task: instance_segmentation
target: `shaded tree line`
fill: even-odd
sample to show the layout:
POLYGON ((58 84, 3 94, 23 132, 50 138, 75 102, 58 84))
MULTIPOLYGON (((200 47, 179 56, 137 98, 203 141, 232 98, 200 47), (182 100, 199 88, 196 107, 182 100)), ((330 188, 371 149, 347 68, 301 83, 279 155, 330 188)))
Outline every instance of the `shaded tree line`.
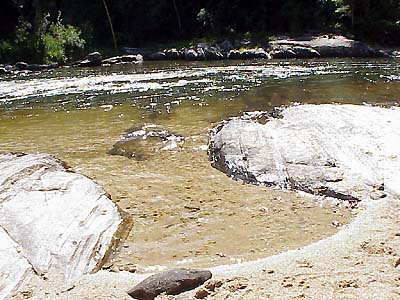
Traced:
MULTIPOLYGON (((113 47, 114 41, 121 46, 140 47, 155 44, 173 42, 198 38, 233 38, 249 32, 264 37, 281 33, 297 35, 309 31, 327 32, 334 30, 353 35, 355 38, 389 45, 400 45, 400 0, 245 0, 199 0, 195 1, 175 0, 96 0, 69 1, 65 0, 2 0, 0 6, 0 40, 14 42, 21 30, 21 23, 26 25, 25 34, 34 34, 41 30, 51 35, 50 24, 70 25, 69 30, 73 33, 75 41, 80 38, 86 42, 85 47, 113 47), (76 31, 72 32, 73 27, 76 31)), ((2 46, 0 42, 0 56, 2 46)), ((80 47, 83 43, 77 43, 80 47)))

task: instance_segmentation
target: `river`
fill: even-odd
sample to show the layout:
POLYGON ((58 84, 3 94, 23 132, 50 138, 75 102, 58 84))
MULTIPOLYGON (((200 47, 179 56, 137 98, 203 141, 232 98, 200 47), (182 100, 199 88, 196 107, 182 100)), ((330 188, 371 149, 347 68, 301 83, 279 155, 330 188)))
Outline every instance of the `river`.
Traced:
POLYGON ((219 122, 231 116, 236 116, 245 111, 265 110, 301 103, 347 103, 390 106, 399 104, 400 96, 400 72, 398 60, 324 60, 197 62, 149 62, 88 69, 68 68, 39 73, 21 73, 0 79, 0 151, 51 153, 63 159, 72 169, 93 179, 105 188, 122 209, 132 216, 133 226, 127 238, 107 265, 116 270, 132 264, 139 272, 172 267, 201 267, 252 260, 303 246, 333 234, 357 212, 338 202, 319 200, 292 192, 248 185, 233 180, 210 166, 207 156, 208 131, 219 122), (163 148, 162 142, 138 145, 140 159, 112 155, 108 153, 127 129, 151 124, 163 126, 168 131, 185 139, 177 147, 163 148))

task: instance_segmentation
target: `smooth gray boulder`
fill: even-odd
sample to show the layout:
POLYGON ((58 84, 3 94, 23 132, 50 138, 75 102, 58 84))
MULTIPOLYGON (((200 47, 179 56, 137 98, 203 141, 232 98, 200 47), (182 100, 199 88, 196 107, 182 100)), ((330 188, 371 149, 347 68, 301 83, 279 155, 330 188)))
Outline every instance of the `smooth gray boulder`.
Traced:
POLYGON ((213 166, 234 178, 251 183, 303 191, 312 194, 330 196, 355 203, 361 200, 383 198, 388 193, 400 191, 400 179, 398 175, 400 168, 400 109, 350 105, 303 105, 286 108, 282 111, 280 117, 275 118, 263 113, 250 113, 241 118, 233 118, 212 129, 209 146, 209 157, 213 166))
POLYGON ((67 281, 93 271, 97 269, 114 245, 117 232, 123 224, 123 220, 117 207, 102 188, 87 177, 75 173, 69 172, 61 161, 50 155, 44 154, 11 154, 0 154, 0 253, 4 254, 0 256, 0 299, 4 299, 9 293, 15 291, 23 281, 28 280, 33 274, 51 276, 62 276, 67 281))
POLYGON ((310 56, 304 56, 306 50, 299 51, 302 49, 309 49, 309 52, 313 50, 312 57, 318 57, 318 56, 327 58, 332 57, 379 57, 384 56, 384 53, 376 49, 371 48, 367 44, 338 35, 327 35, 321 36, 311 37, 307 39, 283 39, 270 42, 271 50, 273 58, 293 58, 290 56, 282 56, 285 54, 285 50, 293 50, 296 54, 296 58, 307 58, 310 56), (296 47, 301 47, 296 50, 296 47))
POLYGON ((150 276, 141 282, 127 293, 133 298, 141 300, 152 300, 160 294, 164 292, 169 295, 176 295, 195 288, 201 285, 212 277, 211 272, 206 270, 186 269, 175 269, 150 276))

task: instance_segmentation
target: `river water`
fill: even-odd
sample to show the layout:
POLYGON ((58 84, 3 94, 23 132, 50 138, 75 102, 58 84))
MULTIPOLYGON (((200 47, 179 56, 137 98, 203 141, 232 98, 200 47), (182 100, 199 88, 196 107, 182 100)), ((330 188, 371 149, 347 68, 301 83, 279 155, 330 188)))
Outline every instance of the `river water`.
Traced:
POLYGON ((90 177, 103 186, 122 209, 132 216, 133 226, 126 240, 108 263, 112 269, 122 269, 127 265, 134 265, 139 272, 170 267, 201 267, 252 260, 303 246, 333 234, 338 230, 337 225, 346 224, 355 212, 338 203, 318 200, 295 193, 248 185, 232 180, 209 165, 206 150, 209 130, 219 121, 246 111, 263 110, 300 103, 347 103, 390 106, 399 104, 400 96, 400 73, 398 60, 295 60, 291 61, 182 62, 145 63, 86 69, 61 69, 40 73, 24 73, 0 79, 0 151, 45 152, 61 157, 75 171, 90 177), (140 160, 107 154, 128 128, 152 124, 162 126, 168 131, 185 139, 175 147, 163 147, 162 141, 137 145, 141 153, 140 160))

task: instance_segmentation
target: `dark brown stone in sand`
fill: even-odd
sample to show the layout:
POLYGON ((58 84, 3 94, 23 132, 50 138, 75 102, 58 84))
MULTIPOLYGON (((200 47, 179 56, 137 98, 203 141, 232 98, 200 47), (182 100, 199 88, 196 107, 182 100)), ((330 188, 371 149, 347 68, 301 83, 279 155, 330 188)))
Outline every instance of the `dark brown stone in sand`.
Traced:
POLYGON ((175 295, 196 288, 212 277, 211 272, 207 270, 185 269, 176 269, 153 275, 145 279, 127 293, 132 297, 141 300, 152 300, 160 294, 165 292, 166 294, 175 295))

